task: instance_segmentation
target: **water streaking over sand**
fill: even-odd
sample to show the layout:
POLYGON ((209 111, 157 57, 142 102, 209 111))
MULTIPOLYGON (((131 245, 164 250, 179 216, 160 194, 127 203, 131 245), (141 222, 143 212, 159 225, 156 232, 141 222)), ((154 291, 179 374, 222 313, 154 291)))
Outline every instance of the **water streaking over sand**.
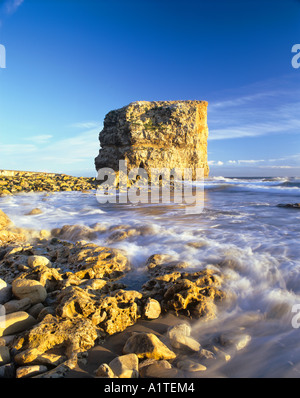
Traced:
POLYGON ((245 333, 251 337, 251 342, 227 363, 219 364, 209 371, 209 376, 250 377, 300 377, 300 355, 299 330, 292 327, 292 306, 300 303, 300 209, 276 207, 280 203, 300 203, 300 178, 235 178, 213 177, 205 180, 205 210, 199 214, 186 214, 183 206, 155 204, 139 205, 126 204, 122 205, 98 204, 95 193, 67 192, 52 193, 47 196, 43 193, 37 193, 0 198, 0 207, 19 228, 48 229, 77 224, 92 226, 97 223, 104 227, 92 239, 97 243, 125 250, 135 269, 125 279, 129 288, 138 289, 146 281, 145 260, 154 253, 167 253, 190 264, 190 269, 199 270, 210 264, 225 275, 225 289, 230 296, 219 310, 217 321, 199 321, 193 328, 203 345, 208 335, 245 333), (119 224, 135 228, 144 226, 143 233, 118 241, 109 240, 112 231, 108 229, 119 224), (24 215, 34 208, 42 209, 42 214, 31 216, 24 215))

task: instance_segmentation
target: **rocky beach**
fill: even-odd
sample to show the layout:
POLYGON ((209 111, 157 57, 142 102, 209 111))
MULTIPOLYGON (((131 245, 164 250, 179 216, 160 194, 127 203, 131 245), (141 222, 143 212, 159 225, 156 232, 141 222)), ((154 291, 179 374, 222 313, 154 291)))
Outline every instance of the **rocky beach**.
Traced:
MULTIPOLYGON (((196 377, 208 368, 217 356, 223 355, 225 360, 230 356, 212 341, 204 349, 196 337, 191 336, 191 325, 195 319, 215 319, 217 305, 227 297, 222 289, 222 275, 209 268, 196 272, 185 272, 186 264, 181 261, 172 261, 171 257, 162 253, 153 253, 145 263, 149 279, 139 291, 129 290, 122 281, 131 270, 131 265, 124 251, 97 245, 91 241, 101 229, 101 222, 89 228, 81 225, 66 225, 61 228, 33 230, 21 228, 13 224, 7 215, 1 210, 0 288, 1 316, 0 329, 1 377, 40 377, 44 378, 61 377, 154 377, 196 377)), ((22 189, 40 190, 41 174, 35 174, 26 179, 26 187, 18 188, 21 181, 15 178, 12 183, 10 177, 0 177, 7 191, 22 193, 22 189)), ((121 224, 110 230, 110 240, 120 239, 121 224)), ((72 181, 72 177, 60 176, 63 186, 59 185, 56 175, 56 186, 66 191, 66 181, 72 181)), ((127 230, 128 236, 148 231, 127 230)), ((49 191, 49 176, 45 176, 44 187, 49 191)), ((42 212, 37 211, 26 213, 28 217, 34 217, 42 212)), ((79 188, 91 188, 90 182, 85 181, 79 188)), ((1 195, 8 195, 4 189, 1 195)))

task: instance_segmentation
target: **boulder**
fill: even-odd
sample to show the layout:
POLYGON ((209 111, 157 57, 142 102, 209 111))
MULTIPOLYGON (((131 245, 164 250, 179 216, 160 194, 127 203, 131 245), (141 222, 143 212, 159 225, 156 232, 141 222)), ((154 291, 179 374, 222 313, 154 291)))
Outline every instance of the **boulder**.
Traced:
POLYGON ((31 328, 32 326, 36 324, 36 320, 30 315, 27 313, 23 311, 13 313, 9 314, 0 316, 0 336, 10 335, 13 334, 18 333, 31 328))
POLYGON ((167 335, 169 339, 173 338, 174 336, 179 335, 190 336, 191 330, 191 329, 190 325, 186 322, 182 323, 179 323, 175 325, 169 327, 167 331, 167 335))
POLYGON ((35 255, 28 257, 28 264, 30 268, 33 268, 39 266, 50 266, 51 264, 49 259, 43 256, 35 255))
POLYGON ((170 338, 170 343, 172 347, 180 350, 191 352, 197 352, 200 350, 201 346, 196 340, 190 337, 182 335, 183 334, 176 334, 178 335, 173 335, 171 339, 170 338))
MULTIPOLYGON (((109 278, 110 279, 118 279, 130 270, 130 264, 127 258, 121 250, 113 249, 107 247, 103 247, 92 243, 85 243, 77 242, 69 251, 67 258, 68 262, 68 268, 74 272, 74 277, 81 279, 109 278)), ((60 258, 58 257, 57 261, 59 262, 60 258)), ((67 256, 63 253, 64 258, 67 256)))
POLYGON ((135 324, 140 316, 141 311, 140 310, 142 294, 136 291, 130 291, 120 290, 113 293, 112 292, 112 296, 103 298, 100 303, 99 307, 101 320, 98 325, 104 332, 111 335, 124 330, 129 326, 131 326, 135 324))
POLYGON ((7 314, 20 311, 27 311, 31 306, 31 300, 29 297, 25 297, 25 298, 18 300, 11 300, 7 302, 4 305, 6 315, 7 314))
POLYGON ((18 352, 15 358, 16 362, 21 363, 26 363, 34 361, 38 357, 54 347, 60 348, 64 351, 60 354, 70 358, 75 354, 86 351, 94 346, 94 343, 98 336, 98 331, 95 325, 88 319, 81 317, 76 317, 72 319, 62 319, 49 314, 43 320, 28 331, 17 340, 13 346, 18 352))
POLYGON ((182 323, 173 326, 168 329, 167 334, 168 337, 170 341, 170 343, 173 348, 189 352, 197 352, 200 350, 201 346, 196 340, 191 337, 190 336, 191 329, 189 325, 186 323, 182 323))
POLYGON ((161 308, 160 304, 157 300, 150 298, 148 298, 145 304, 144 309, 144 317, 147 319, 156 319, 160 316, 161 312, 161 308))
POLYGON ((37 208, 32 209, 30 212, 29 212, 24 215, 38 215, 43 213, 41 209, 37 208))
POLYGON ((12 283, 12 291, 15 297, 19 299, 28 298, 30 299, 32 304, 40 303, 41 302, 45 301, 45 300, 47 296, 47 292, 44 286, 39 282, 35 280, 25 279, 15 279, 12 283))
POLYGON ((169 274, 161 275, 151 279, 143 285, 142 290, 144 296, 153 298, 160 302, 163 313, 172 310, 176 313, 190 317, 209 319, 214 319, 216 315, 216 303, 224 299, 225 295, 219 288, 222 280, 209 269, 193 273, 181 272, 173 272, 169 274))
POLYGON ((155 378, 159 376, 163 370, 167 369, 171 369, 173 367, 172 366, 169 362, 165 360, 161 360, 147 359, 142 362, 139 366, 139 371, 140 377, 146 378, 150 378, 154 377, 155 378))
POLYGON ((107 363, 103 363, 96 369, 95 373, 96 377, 107 378, 115 378, 116 376, 112 370, 107 363))
POLYGON ((115 358, 109 363, 109 367, 117 377, 122 378, 136 378, 139 376, 138 369, 138 362, 139 362, 138 358, 136 354, 132 353, 132 354, 123 355, 115 358))
POLYGON ((126 354, 130 353, 134 353, 140 358, 150 358, 158 360, 163 359, 168 360, 176 358, 176 354, 167 347, 155 334, 151 333, 133 333, 131 337, 127 340, 123 348, 123 353, 126 354))
POLYGON ((203 365, 192 360, 186 359, 184 360, 178 361, 177 366, 180 369, 189 372, 195 372, 204 371, 207 369, 206 366, 203 365))

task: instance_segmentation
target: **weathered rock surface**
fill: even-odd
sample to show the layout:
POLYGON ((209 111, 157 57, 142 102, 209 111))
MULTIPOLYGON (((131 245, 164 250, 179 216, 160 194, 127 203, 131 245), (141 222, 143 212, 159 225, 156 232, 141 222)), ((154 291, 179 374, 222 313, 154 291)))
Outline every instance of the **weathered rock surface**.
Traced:
POLYGON ((41 373, 43 373, 47 371, 48 369, 46 366, 42 365, 30 365, 32 366, 27 366, 19 367, 16 372, 16 378, 26 378, 33 377, 41 373))
POLYGON ((207 118, 207 102, 203 101, 137 101, 107 114, 104 121, 104 127, 99 136, 101 147, 99 155, 95 160, 96 170, 106 167, 119 171, 119 160, 127 161, 128 171, 134 168, 144 168, 150 177, 152 168, 178 168, 182 170, 186 168, 192 169, 194 179, 196 168, 203 168, 206 176, 210 173, 207 161, 207 139, 208 135, 207 118))
POLYGON ((211 269, 206 269, 195 273, 179 272, 174 272, 156 277, 151 279, 143 285, 142 291, 145 297, 149 296, 160 302, 163 313, 172 310, 179 314, 189 316, 196 318, 215 319, 217 310, 216 303, 220 301, 225 297, 224 293, 220 290, 221 280, 211 269))
POLYGON ((82 317, 78 317, 71 320, 69 319, 62 319, 48 314, 42 321, 18 339, 14 346, 16 350, 21 351, 15 356, 15 361, 20 364, 24 364, 33 362, 40 355, 55 347, 63 347, 66 355, 69 359, 73 355, 87 350, 92 347, 98 336, 97 329, 90 320, 82 317))

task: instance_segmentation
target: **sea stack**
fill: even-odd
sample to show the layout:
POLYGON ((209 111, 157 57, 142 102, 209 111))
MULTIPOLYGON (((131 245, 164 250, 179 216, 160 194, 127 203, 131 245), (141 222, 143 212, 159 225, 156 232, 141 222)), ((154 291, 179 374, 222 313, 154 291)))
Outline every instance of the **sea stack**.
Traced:
POLYGON ((185 100, 183 101, 137 101, 116 110, 110 111, 104 119, 104 127, 99 136, 101 150, 95 160, 96 171, 102 168, 110 168, 115 171, 119 171, 119 160, 126 160, 128 169, 137 168, 143 168, 151 176, 151 168, 185 169, 190 168, 195 179, 196 168, 204 168, 204 176, 208 176, 209 170, 207 159, 207 140, 208 136, 207 117, 207 101, 199 101, 185 100))

